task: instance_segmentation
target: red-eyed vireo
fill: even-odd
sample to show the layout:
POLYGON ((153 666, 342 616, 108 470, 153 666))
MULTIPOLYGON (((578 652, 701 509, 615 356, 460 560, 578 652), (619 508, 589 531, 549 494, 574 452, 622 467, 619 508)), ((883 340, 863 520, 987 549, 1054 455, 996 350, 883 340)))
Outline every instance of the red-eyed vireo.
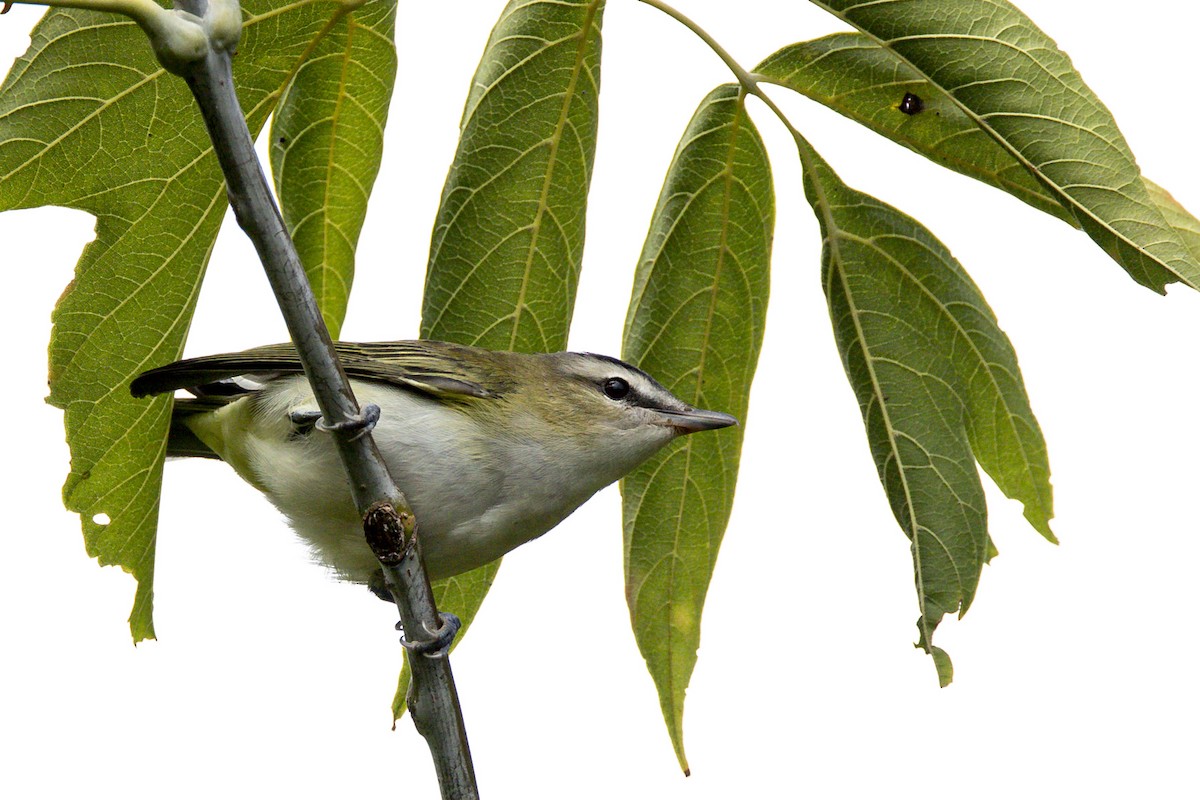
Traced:
MULTIPOLYGON (((675 438, 688 433, 735 425, 734 416, 690 407, 642 371, 614 358, 582 353, 525 354, 493 351, 434 341, 405 341, 335 345, 360 405, 377 404, 382 414, 372 433, 392 475, 415 512, 426 570, 433 579, 476 568, 547 532, 602 487, 616 481, 675 438)), ((145 372, 130 386, 135 397, 186 389, 196 397, 175 400, 168 454, 219 457, 270 499, 310 547, 315 558, 346 580, 377 586, 378 564, 365 542, 343 469, 329 436, 316 423, 319 412, 292 345, 279 345, 182 361, 145 372)))

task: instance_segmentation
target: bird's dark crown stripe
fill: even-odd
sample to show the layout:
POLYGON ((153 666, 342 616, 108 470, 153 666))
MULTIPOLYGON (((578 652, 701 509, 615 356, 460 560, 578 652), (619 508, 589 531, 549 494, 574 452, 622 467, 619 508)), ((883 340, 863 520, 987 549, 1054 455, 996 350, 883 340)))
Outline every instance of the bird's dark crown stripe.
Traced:
MULTIPOLYGON (((592 353, 583 353, 582 355, 607 363, 618 366, 641 377, 653 388, 664 393, 669 393, 660 383, 647 373, 637 367, 613 357, 592 353)), ((642 392, 638 391, 636 386, 631 385, 630 398, 636 396, 640 400, 647 400, 646 395, 642 392)))

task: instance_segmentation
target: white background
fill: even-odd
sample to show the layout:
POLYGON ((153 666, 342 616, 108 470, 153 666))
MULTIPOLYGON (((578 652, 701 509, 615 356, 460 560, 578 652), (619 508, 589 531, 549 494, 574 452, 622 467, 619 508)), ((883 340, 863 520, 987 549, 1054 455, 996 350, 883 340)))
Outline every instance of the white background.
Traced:
MULTIPOLYGON (((680 776, 647 674, 633 642, 623 597, 618 493, 610 487, 551 534, 511 555, 454 663, 482 792, 486 798, 967 797, 1197 797, 1197 562, 1200 555, 1196 407, 1200 296, 1177 288, 1164 299, 1136 285, 1083 235, 1001 193, 945 171, 806 101, 775 94, 847 182, 904 208, 940 235, 980 284, 1014 343, 1052 456, 1059 547, 1045 543, 989 484, 991 532, 1000 549, 965 620, 946 620, 936 636, 957 667, 954 685, 939 691, 931 661, 912 647, 917 613, 909 553, 876 480, 856 404, 836 355, 819 283, 818 227, 802 198, 793 149, 770 114, 754 108, 776 168, 779 205, 769 326, 749 414, 737 504, 709 595, 698 664, 687 699, 686 736, 693 777, 680 776)), ((5 384, 4 562, 0 565, 0 796, 49 798, 81 792, 134 796, 436 797, 429 757, 407 719, 392 733, 388 707, 400 658, 391 610, 359 587, 336 584, 311 563, 272 508, 221 464, 173 462, 166 467, 155 586, 158 641, 132 647, 126 625, 134 581, 85 557, 77 519, 62 510, 59 493, 68 465, 60 412, 42 403, 50 312, 93 225, 86 214, 48 209, 0 214, 0 251, 8 285, 2 331, 11 370, 5 384)), ((652 8, 617 0, 606 11, 603 108, 583 277, 571 347, 617 354, 631 276, 668 160, 697 101, 728 74, 696 39, 652 8)), ((400 75, 384 165, 360 249, 360 273, 344 338, 367 340, 416 336, 426 248, 466 89, 500 2, 400 3, 400 75)), ((1146 174, 1200 211, 1200 171, 1195 150, 1200 10, 1168 0, 1026 0, 1020 4, 1065 50, 1118 119, 1146 174)), ((197 356, 285 339, 284 329, 248 245, 231 225, 217 246, 186 352, 197 356)), ((748 67, 781 45, 839 29, 837 22, 806 2, 679 2, 748 67)), ((0 69, 21 51, 37 10, 18 6, 0 21, 0 69)))

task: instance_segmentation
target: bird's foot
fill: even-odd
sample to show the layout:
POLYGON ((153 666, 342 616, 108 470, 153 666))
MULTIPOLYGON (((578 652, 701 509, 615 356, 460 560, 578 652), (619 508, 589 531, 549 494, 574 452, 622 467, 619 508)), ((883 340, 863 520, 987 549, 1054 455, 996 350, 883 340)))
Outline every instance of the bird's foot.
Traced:
POLYGON ((357 416, 343 422, 331 424, 325 422, 320 411, 316 410, 297 410, 290 413, 288 417, 299 433, 303 434, 309 431, 314 427, 325 432, 346 431, 354 432, 354 440, 373 430, 381 415, 380 407, 375 404, 365 405, 357 416))
MULTIPOLYGON (((427 631, 435 637, 428 640, 412 642, 408 640, 402 635, 400 641, 401 645, 412 654, 419 654, 436 659, 444 658, 448 655, 451 643, 462 626, 462 622, 458 616, 449 612, 441 612, 440 616, 441 624, 437 631, 427 631)), ((397 630, 402 630, 401 624, 397 622, 397 630)))
POLYGON ((296 410, 289 413, 289 418, 293 425, 302 432, 306 432, 312 428, 321 418, 321 412, 316 410, 296 410))
POLYGON ((353 432, 353 439, 357 439, 373 430, 381 415, 381 411, 378 405, 371 403, 363 407, 357 416, 342 422, 330 424, 321 419, 317 420, 315 424, 318 429, 327 432, 349 431, 353 432))

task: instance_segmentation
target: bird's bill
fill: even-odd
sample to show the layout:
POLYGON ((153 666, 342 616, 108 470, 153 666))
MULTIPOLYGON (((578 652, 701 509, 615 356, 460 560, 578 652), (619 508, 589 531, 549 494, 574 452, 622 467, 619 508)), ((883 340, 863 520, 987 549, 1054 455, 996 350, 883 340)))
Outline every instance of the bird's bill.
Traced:
POLYGON ((658 413, 663 416, 665 424, 675 428, 683 433, 687 433, 724 428, 738 424, 738 420, 733 416, 720 412, 697 409, 690 409, 683 411, 664 409, 658 409, 658 413))

